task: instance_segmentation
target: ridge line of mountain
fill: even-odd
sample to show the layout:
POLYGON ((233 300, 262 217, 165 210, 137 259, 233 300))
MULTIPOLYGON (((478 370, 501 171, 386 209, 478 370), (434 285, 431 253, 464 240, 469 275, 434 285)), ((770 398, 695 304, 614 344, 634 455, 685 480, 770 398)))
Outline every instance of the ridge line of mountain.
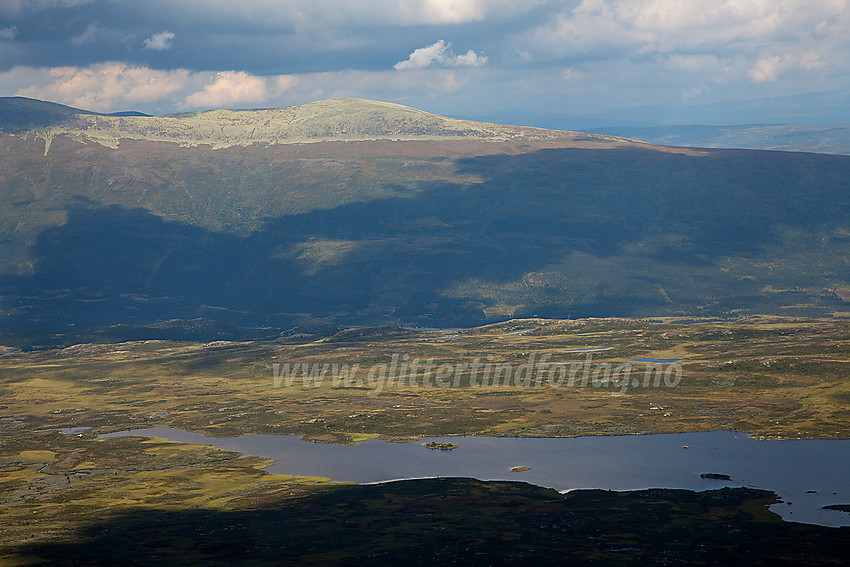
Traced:
POLYGON ((231 110, 219 109, 158 116, 137 115, 133 113, 101 114, 47 102, 17 97, 0 99, 0 132, 45 140, 45 156, 54 137, 64 134, 77 141, 90 142, 113 148, 126 139, 177 143, 182 146, 209 145, 215 149, 256 144, 296 144, 328 141, 419 140, 453 140, 545 144, 567 147, 619 147, 635 145, 647 147, 648 143, 616 136, 481 122, 440 116, 393 103, 351 98, 339 98, 286 107, 248 110, 231 110))

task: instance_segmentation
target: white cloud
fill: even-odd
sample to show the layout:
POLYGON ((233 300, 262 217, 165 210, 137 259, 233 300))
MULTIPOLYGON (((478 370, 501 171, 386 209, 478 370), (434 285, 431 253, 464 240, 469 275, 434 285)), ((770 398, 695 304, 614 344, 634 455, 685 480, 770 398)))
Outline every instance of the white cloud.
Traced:
POLYGON ((439 39, 434 44, 414 50, 406 60, 396 63, 394 67, 396 70, 421 69, 432 67, 477 67, 485 65, 487 61, 487 57, 470 50, 465 54, 455 56, 451 50, 451 44, 439 39))
POLYGON ((436 23, 457 23, 480 20, 484 19, 485 13, 485 3, 480 0, 426 0, 422 8, 425 21, 436 23))
POLYGON ((795 46, 805 46, 818 42, 821 49, 830 49, 832 45, 823 41, 828 38, 840 43, 850 36, 848 0, 660 0, 583 0, 578 6, 561 12, 549 23, 529 32, 518 34, 516 52, 531 52, 537 60, 580 56, 591 54, 597 57, 630 57, 640 53, 662 53, 696 55, 728 53, 730 57, 748 50, 760 50, 770 45, 785 46, 783 50, 791 52, 795 46))
POLYGON ((235 104, 264 102, 272 96, 268 87, 266 79, 240 71, 225 71, 217 73, 213 82, 208 84, 201 90, 186 97, 184 106, 195 108, 224 107, 231 106, 235 104))
POLYGON ((169 31, 165 30, 154 34, 149 38, 144 40, 143 43, 145 49, 159 51, 170 49, 172 46, 172 42, 175 36, 175 34, 169 31))
MULTIPOLYGON (((132 109, 142 104, 144 108, 156 112, 159 107, 173 109, 230 107, 234 105, 264 102, 280 96, 294 88, 299 82, 299 76, 283 75, 260 77, 238 71, 212 72, 191 72, 185 69, 165 71, 111 62, 83 68, 75 67, 35 68, 31 67, 17 67, 0 75, 0 84, 17 95, 56 102, 83 109, 101 112, 132 109)), ((335 76, 326 77, 327 83, 340 79, 335 76)))
POLYGON ((461 67, 479 67, 485 65, 487 62, 487 57, 484 55, 480 55, 470 49, 467 53, 457 56, 455 60, 455 65, 461 67))
POLYGON ((797 69, 810 70, 821 68, 825 66, 816 53, 807 53, 803 54, 787 54, 779 56, 768 56, 760 58, 753 67, 747 74, 747 78, 756 83, 765 82, 774 82, 778 80, 781 74, 797 69))
POLYGON ((298 84, 299 78, 293 75, 278 75, 280 76, 271 77, 267 79, 270 84, 268 89, 273 97, 277 97, 290 90, 298 84))
POLYGON ((25 87, 18 90, 17 95, 58 102, 83 109, 106 112, 122 105, 156 101, 178 92, 182 89, 189 79, 189 72, 185 70, 167 71, 152 70, 146 67, 133 67, 120 63, 105 63, 86 68, 68 67, 59 67, 39 70, 44 79, 43 84, 25 87))
POLYGON ((437 42, 429 46, 417 49, 412 52, 407 60, 398 62, 394 67, 398 70, 407 69, 419 69, 431 66, 435 64, 441 64, 445 60, 449 45, 443 40, 438 40, 437 42))
POLYGON ((788 67, 788 63, 785 57, 779 56, 771 56, 760 59, 753 68, 749 72, 747 76, 754 82, 759 82, 776 81, 781 70, 788 67))

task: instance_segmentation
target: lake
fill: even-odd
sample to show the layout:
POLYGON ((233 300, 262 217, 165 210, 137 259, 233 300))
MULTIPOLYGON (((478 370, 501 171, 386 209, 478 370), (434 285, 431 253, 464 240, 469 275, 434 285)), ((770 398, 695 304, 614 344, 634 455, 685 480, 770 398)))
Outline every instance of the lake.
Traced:
POLYGON ((231 438, 215 438, 171 428, 152 428, 106 434, 100 437, 151 436, 188 443, 208 445, 245 454, 272 458, 276 462, 266 470, 276 473, 330 478, 334 481, 369 483, 411 478, 446 477, 469 477, 485 480, 518 480, 562 491, 584 488, 627 490, 650 488, 678 488, 701 490, 730 486, 745 486, 770 490, 780 495, 784 502, 770 507, 787 520, 833 526, 850 525, 850 513, 821 509, 826 504, 850 504, 850 440, 757 440, 740 433, 725 431, 692 433, 558 438, 525 438, 460 436, 423 438, 417 443, 389 443, 371 438, 351 447, 305 442, 295 435, 254 434, 231 438), (449 451, 426 449, 422 444, 432 441, 457 444, 459 448, 449 451), (702 472, 730 475, 731 482, 701 478, 702 472), (532 467, 525 472, 511 472, 512 466, 532 467))

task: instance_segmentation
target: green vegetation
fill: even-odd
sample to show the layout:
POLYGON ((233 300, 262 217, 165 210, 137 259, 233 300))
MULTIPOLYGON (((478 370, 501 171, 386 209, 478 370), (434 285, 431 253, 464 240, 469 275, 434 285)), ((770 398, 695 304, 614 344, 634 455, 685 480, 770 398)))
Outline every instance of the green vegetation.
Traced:
POLYGON ((113 565, 132 560, 175 565, 274 565, 287 564, 310 565, 562 565, 566 563, 586 565, 800 565, 839 565, 850 552, 849 528, 831 528, 782 522, 764 507, 776 500, 771 493, 749 489, 724 489, 697 493, 681 490, 651 490, 621 493, 595 490, 574 491, 566 495, 522 483, 482 482, 466 479, 434 479, 345 488, 284 500, 272 496, 257 508, 222 511, 204 508, 180 511, 139 511, 111 514, 93 521, 76 541, 32 544, 19 548, 19 554, 53 565, 113 565))
POLYGON ((424 444, 424 448, 425 447, 429 449, 440 450, 452 450, 458 448, 458 445, 450 443, 429 442, 424 444))
MULTIPOLYGON (((36 557, 58 565, 72 557, 86 564, 109 564, 111 550, 128 546, 140 558, 155 548, 179 565, 201 561, 238 562, 248 552, 263 561, 259 540, 283 557, 295 556, 319 562, 320 545, 307 534, 324 519, 326 530, 337 530, 337 521, 351 523, 325 563, 359 561, 368 548, 386 558, 407 557, 408 536, 419 520, 392 515, 415 500, 417 513, 436 513, 434 527, 468 523, 445 547, 464 557, 543 537, 556 537, 554 545, 536 547, 543 560, 582 539, 576 554, 593 559, 606 549, 633 548, 622 557, 651 557, 660 542, 678 541, 705 564, 725 553, 767 554, 781 564, 787 553, 761 545, 779 534, 794 534, 786 551, 830 558, 847 531, 783 523, 764 509, 771 495, 752 492, 707 492, 597 493, 562 495, 523 485, 462 481, 355 488, 344 492, 325 480, 267 474, 268 461, 200 446, 137 438, 97 439, 99 433, 138 427, 170 426, 221 437, 249 433, 297 433, 310 440, 345 444, 372 437, 407 442, 423 436, 458 434, 554 436, 733 429, 768 438, 846 438, 850 425, 846 371, 850 326, 845 320, 753 316, 739 321, 664 319, 517 320, 457 331, 407 331, 390 327, 350 329, 329 337, 302 333, 277 340, 196 342, 141 341, 113 344, 83 344, 57 349, 10 352, 0 357, 0 512, 3 516, 1 559, 10 563, 36 557), (563 351, 602 346, 614 348, 592 352, 593 364, 621 365, 635 358, 681 359, 682 377, 675 387, 631 387, 621 396, 613 385, 528 385, 473 385, 465 374, 457 387, 437 387, 435 367, 429 383, 384 385, 379 394, 366 380, 369 367, 392 360, 434 359, 436 365, 478 359, 520 367, 531 355, 569 362, 587 355, 563 351), (284 384, 274 387, 273 363, 360 364, 363 383, 284 384), (274 538, 261 530, 257 539, 244 535, 263 522, 274 527, 274 538), (76 436, 55 431, 67 427, 94 427, 76 436), (302 523, 303 531, 290 529, 285 517, 302 523), (129 533, 149 535, 125 541, 129 533), (545 525, 528 521, 546 516, 545 525), (373 534, 391 534, 377 542, 373 534)), ((643 363, 635 363, 634 376, 643 379, 643 363)))
MULTIPOLYGON (((128 512, 157 515, 188 509, 224 510, 250 509, 270 499, 283 503, 331 485, 326 480, 270 474, 263 470, 272 461, 256 457, 244 457, 207 446, 188 445, 159 439, 128 438, 99 440, 90 432, 79 437, 63 435, 57 431, 40 429, 27 421, 24 432, 5 423, 0 439, 0 512, 4 519, 0 532, 0 565, 20 565, 29 554, 19 546, 62 541, 79 541, 79 530, 100 521, 119 517, 128 512)), ((78 560, 73 555, 64 559, 78 560)))
POLYGON ((733 321, 664 319, 516 320, 458 331, 408 331, 387 327, 344 331, 330 337, 301 334, 274 340, 194 342, 140 341, 115 344, 82 344, 59 349, 11 352, 0 357, 0 387, 3 393, 1 421, 8 432, 33 428, 92 426, 104 431, 165 425, 220 436, 254 433, 298 433, 311 439, 347 443, 364 434, 406 439, 455 434, 558 436, 716 430, 735 430, 772 438, 822 437, 846 438, 849 424, 847 371, 850 324, 844 320, 779 317, 754 317, 733 321), (647 363, 632 362, 631 384, 581 382, 581 374, 570 386, 556 364, 586 360, 583 353, 564 353, 565 349, 611 345, 612 349, 593 353, 590 369, 606 363, 611 369, 637 358, 680 359, 681 378, 670 388, 656 374, 644 385, 647 363), (390 365, 394 356, 397 365, 419 361, 415 379, 380 381, 368 372, 390 365), (472 379, 470 366, 476 359, 495 368, 511 367, 513 375, 508 384, 472 379), (462 369, 439 388, 436 376, 442 364, 462 369), (524 386, 515 382, 521 367, 534 359, 534 375, 524 386), (359 367, 355 375, 332 377, 332 367, 359 367), (323 380, 304 379, 305 365, 308 374, 326 369, 323 380), (424 365, 432 359, 426 382, 424 365), (283 376, 285 364, 288 368, 290 385, 283 376))

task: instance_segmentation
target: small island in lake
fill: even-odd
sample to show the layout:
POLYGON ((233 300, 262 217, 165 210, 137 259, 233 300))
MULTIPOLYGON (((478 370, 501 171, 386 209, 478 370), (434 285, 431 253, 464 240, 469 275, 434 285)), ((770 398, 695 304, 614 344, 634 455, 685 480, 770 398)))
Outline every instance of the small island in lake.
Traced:
POLYGON ((515 466, 510 469, 511 472, 522 472, 527 471, 532 469, 532 467, 524 466, 515 466))
POLYGON ((703 473, 699 475, 701 478, 706 479, 719 480, 730 481, 732 480, 730 476, 725 474, 713 473, 703 473))
POLYGON ((452 450, 458 448, 458 445, 450 443, 430 442, 424 444, 424 447, 431 449, 440 450, 446 450, 444 451, 452 450))
POLYGON ((836 510, 845 512, 850 513, 850 505, 846 504, 835 504, 823 506, 823 509, 832 510, 836 510))

